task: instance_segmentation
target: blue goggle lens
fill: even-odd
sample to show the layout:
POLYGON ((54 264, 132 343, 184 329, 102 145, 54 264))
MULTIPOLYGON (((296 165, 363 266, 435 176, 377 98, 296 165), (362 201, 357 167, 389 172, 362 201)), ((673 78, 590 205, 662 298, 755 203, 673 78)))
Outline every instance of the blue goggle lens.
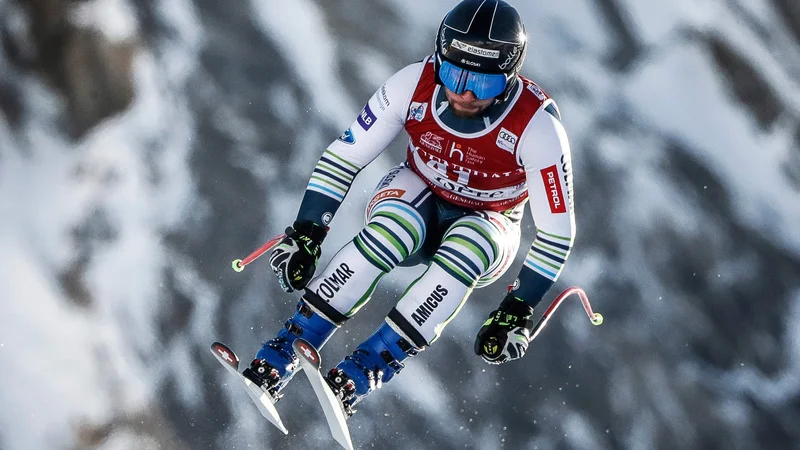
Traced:
POLYGON ((505 91, 507 81, 505 75, 501 74, 488 74, 466 70, 458 67, 447 61, 442 61, 439 70, 439 77, 444 85, 450 90, 457 94, 461 94, 466 91, 472 91, 478 99, 488 99, 496 97, 505 91))

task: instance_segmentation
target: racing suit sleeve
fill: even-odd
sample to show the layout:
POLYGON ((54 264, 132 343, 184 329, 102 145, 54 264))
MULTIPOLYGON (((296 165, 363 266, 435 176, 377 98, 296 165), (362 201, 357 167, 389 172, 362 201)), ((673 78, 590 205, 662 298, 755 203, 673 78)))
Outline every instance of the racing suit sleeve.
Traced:
POLYGON ((518 159, 525 169, 527 179, 529 203, 536 228, 536 235, 519 274, 519 285, 512 294, 534 308, 557 279, 564 267, 574 242, 576 231, 574 211, 570 148, 565 129, 559 120, 557 108, 553 107, 540 109, 532 118, 521 138, 518 150, 518 159))
POLYGON ((404 127, 408 106, 422 71, 424 63, 420 62, 405 67, 388 79, 369 100, 351 126, 337 139, 330 144, 320 158, 311 176, 297 216, 298 221, 309 220, 322 225, 328 225, 344 199, 357 174, 380 154, 404 127))

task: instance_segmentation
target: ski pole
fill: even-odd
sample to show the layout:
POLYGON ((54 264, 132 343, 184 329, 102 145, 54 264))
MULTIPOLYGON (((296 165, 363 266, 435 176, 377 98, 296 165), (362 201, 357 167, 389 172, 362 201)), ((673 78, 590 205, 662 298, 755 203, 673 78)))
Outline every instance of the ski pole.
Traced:
POLYGON ((274 237, 268 241, 259 248, 243 259, 237 259, 232 262, 232 269, 237 272, 242 272, 246 266, 258 258, 271 249, 283 239, 286 237, 285 232, 274 237))
POLYGON ((599 313, 593 312, 587 295, 582 288, 573 286, 567 289, 557 296, 534 327, 531 333, 531 342, 539 334, 546 324, 549 319, 555 311, 566 298, 573 294, 577 294, 581 299, 583 306, 593 325, 601 325, 603 322, 603 316, 599 313))

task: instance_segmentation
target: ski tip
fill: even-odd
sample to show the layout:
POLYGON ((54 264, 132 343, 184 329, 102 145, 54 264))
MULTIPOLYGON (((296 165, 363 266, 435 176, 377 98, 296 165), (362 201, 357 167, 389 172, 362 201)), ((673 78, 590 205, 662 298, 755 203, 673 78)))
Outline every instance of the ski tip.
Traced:
POLYGON ((219 342, 214 342, 211 346, 210 350, 214 355, 220 362, 238 370, 239 360, 238 356, 228 347, 224 344, 219 342))
POLYGON ((318 370, 321 364, 321 358, 316 348, 312 345, 303 339, 299 338, 293 342, 293 347, 296 353, 299 356, 310 362, 312 364, 313 364, 318 370))

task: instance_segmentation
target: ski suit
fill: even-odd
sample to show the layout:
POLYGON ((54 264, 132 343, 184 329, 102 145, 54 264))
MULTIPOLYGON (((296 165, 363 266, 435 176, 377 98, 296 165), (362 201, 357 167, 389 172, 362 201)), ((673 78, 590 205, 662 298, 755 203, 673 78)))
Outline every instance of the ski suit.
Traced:
POLYGON ((389 327, 419 349, 434 342, 463 305, 473 289, 486 286, 497 280, 511 266, 520 245, 520 223, 526 201, 530 206, 537 232, 514 286, 516 297, 535 307, 561 273, 575 238, 570 148, 555 102, 535 83, 522 77, 507 101, 490 107, 481 118, 460 119, 450 111, 442 88, 436 81, 431 57, 397 71, 370 99, 351 126, 324 151, 309 181, 297 218, 328 226, 357 174, 386 148, 403 128, 408 135, 407 158, 380 180, 366 208, 366 225, 307 286, 303 298, 312 310, 334 324, 341 325, 369 300, 381 277, 399 265, 427 264, 425 272, 411 284, 385 319, 389 327))

